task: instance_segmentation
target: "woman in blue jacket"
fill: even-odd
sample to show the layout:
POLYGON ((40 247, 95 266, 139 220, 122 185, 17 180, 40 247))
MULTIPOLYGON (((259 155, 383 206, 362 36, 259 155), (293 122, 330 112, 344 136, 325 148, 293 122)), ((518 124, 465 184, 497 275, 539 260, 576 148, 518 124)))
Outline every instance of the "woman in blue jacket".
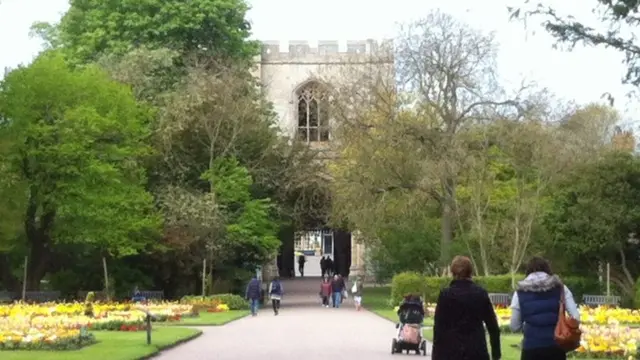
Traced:
POLYGON ((565 307, 570 316, 579 321, 579 312, 571 292, 561 281, 557 275, 553 275, 549 264, 544 258, 535 257, 530 260, 526 268, 526 278, 518 283, 517 290, 513 297, 511 305, 512 313, 510 326, 513 331, 523 330, 524 336, 521 360, 566 360, 566 352, 556 344, 554 337, 555 328, 558 321, 559 305, 563 290, 565 294, 565 307))

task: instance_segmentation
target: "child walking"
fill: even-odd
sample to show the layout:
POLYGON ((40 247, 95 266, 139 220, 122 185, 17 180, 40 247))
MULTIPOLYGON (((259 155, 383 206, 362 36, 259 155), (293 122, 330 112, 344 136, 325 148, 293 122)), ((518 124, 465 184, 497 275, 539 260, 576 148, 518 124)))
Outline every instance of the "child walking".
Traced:
POLYGON ((329 300, 332 294, 332 288, 330 280, 329 282, 329 277, 324 277, 322 282, 321 285, 320 292, 320 296, 322 299, 322 305, 327 308, 329 307, 329 300))
POLYGON ((361 311, 362 299, 362 295, 363 283, 362 278, 357 278, 359 279, 356 279, 351 289, 351 291, 353 295, 355 307, 357 311, 361 311))

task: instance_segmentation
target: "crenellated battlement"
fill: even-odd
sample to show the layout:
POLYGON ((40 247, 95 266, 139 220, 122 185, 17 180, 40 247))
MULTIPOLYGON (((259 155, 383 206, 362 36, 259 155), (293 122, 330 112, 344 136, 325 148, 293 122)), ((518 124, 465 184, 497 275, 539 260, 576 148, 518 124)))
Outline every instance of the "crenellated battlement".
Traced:
POLYGON ((360 59, 371 61, 372 58, 385 59, 393 58, 393 40, 387 40, 377 41, 371 40, 352 40, 340 41, 336 40, 312 42, 291 40, 282 42, 278 41, 263 41, 262 45, 261 58, 262 62, 299 61, 304 62, 309 61, 320 60, 334 62, 330 60, 339 61, 343 61, 347 59, 360 59))

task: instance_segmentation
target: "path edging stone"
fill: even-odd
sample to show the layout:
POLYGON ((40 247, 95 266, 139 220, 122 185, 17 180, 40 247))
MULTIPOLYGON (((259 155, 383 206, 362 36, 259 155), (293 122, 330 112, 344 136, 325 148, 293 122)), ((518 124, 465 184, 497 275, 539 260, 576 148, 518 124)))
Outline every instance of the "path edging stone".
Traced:
POLYGON ((197 338, 203 335, 203 331, 198 330, 198 332, 193 334, 188 337, 181 339, 176 342, 162 347, 158 347, 156 351, 151 354, 136 358, 135 360, 146 360, 151 359, 159 355, 163 352, 177 347, 197 338))

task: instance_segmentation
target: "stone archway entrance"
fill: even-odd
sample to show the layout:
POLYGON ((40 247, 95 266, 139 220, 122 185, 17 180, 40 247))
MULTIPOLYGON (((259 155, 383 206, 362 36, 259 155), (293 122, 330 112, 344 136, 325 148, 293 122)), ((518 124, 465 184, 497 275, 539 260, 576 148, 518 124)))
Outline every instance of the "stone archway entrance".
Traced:
MULTIPOLYGON (((277 267, 273 273, 278 274, 282 280, 286 299, 283 299, 283 306, 291 307, 304 306, 317 306, 321 303, 318 294, 321 277, 321 271, 319 263, 322 254, 331 254, 336 266, 336 270, 346 278, 351 274, 352 264, 352 247, 351 234, 347 231, 325 228, 297 231, 292 228, 281 231, 282 245, 276 261, 277 267), (307 262, 305 266, 305 276, 301 278, 297 268, 296 250, 306 253, 307 262)), ((270 281, 267 276, 265 282, 270 281)))
POLYGON ((299 254, 304 254, 307 261, 305 265, 305 277, 313 277, 320 278, 321 274, 320 261, 321 257, 327 255, 331 257, 335 265, 336 272, 348 277, 350 273, 352 258, 352 249, 351 234, 347 231, 325 228, 301 230, 297 231, 290 227, 286 232, 281 232, 282 245, 277 258, 277 266, 279 276, 284 279, 297 278, 301 275, 298 269, 297 258, 299 254))

